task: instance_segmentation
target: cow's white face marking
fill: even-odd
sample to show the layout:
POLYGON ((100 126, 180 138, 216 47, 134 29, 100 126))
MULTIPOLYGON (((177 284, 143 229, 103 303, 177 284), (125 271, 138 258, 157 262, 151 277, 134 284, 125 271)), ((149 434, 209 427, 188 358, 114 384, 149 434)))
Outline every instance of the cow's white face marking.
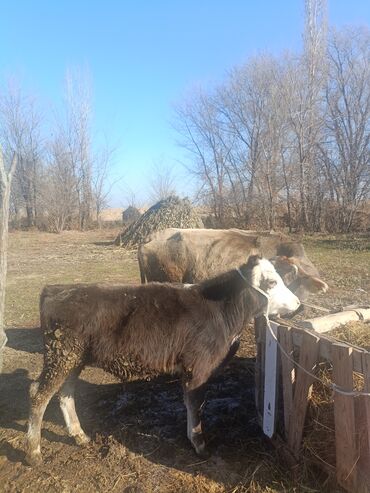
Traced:
POLYGON ((251 284, 255 287, 261 289, 267 294, 269 298, 268 315, 284 315, 297 310, 300 305, 300 301, 285 285, 282 279, 275 269, 271 262, 266 259, 260 259, 259 263, 252 269, 251 284))

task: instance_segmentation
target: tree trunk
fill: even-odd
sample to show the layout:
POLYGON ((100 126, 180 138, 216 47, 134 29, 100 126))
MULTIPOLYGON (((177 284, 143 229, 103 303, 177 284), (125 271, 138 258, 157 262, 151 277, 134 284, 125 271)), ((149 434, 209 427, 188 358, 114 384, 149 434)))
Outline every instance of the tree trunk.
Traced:
POLYGON ((7 341, 4 322, 5 316, 5 297, 6 285, 7 265, 8 233, 9 209, 12 177, 16 166, 16 156, 14 155, 11 167, 8 173, 6 173, 3 161, 2 154, 0 148, 0 188, 1 192, 0 213, 0 373, 2 372, 3 360, 3 350, 7 341))

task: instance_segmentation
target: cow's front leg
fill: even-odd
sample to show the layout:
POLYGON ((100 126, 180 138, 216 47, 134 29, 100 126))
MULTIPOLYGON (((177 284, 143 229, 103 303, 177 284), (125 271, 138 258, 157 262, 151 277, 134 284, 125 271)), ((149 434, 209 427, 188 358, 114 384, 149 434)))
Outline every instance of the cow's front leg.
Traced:
POLYGON ((204 404, 205 388, 205 384, 193 390, 187 390, 184 384, 184 399, 187 410, 187 435, 193 446, 197 454, 202 456, 206 455, 205 443, 202 430, 201 418, 200 417, 202 408, 204 404))

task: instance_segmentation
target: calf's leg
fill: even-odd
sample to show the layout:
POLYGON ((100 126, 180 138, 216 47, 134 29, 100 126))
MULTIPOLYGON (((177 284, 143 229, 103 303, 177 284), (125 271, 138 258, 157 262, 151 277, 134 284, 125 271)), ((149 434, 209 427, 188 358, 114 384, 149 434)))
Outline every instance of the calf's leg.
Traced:
POLYGON ((26 450, 27 454, 26 459, 29 464, 34 465, 42 462, 40 446, 41 432, 41 426, 44 413, 50 400, 60 387, 65 379, 67 375, 61 368, 54 368, 51 372, 50 369, 44 369, 38 381, 33 383, 30 389, 30 413, 28 426, 26 450))
MULTIPOLYGON (((26 461, 32 465, 42 462, 40 446, 42 420, 46 408, 50 400, 59 390, 67 378, 75 372, 78 368, 82 367, 82 349, 78 348, 72 348, 64 356, 59 352, 55 352, 47 347, 45 357, 44 368, 38 380, 31 385, 30 392, 30 412, 27 437, 26 450, 26 461)), ((68 410, 70 412, 71 403, 68 410)))
POLYGON ((62 386, 59 392, 59 397, 60 405, 64 418, 69 435, 73 437, 78 445, 82 445, 87 443, 91 440, 84 432, 81 427, 79 419, 76 412, 74 395, 76 383, 81 370, 81 368, 78 368, 73 371, 62 386))
POLYGON ((204 404, 205 388, 205 383, 199 387, 192 390, 187 390, 184 386, 184 399, 187 410, 187 435, 193 446, 197 454, 202 456, 206 455, 205 443, 202 430, 201 418, 200 417, 202 408, 204 404))

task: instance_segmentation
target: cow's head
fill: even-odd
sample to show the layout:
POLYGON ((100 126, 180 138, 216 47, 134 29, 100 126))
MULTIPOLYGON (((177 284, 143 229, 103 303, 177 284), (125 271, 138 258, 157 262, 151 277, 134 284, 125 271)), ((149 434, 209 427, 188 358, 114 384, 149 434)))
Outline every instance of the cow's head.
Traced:
POLYGON ((311 269, 309 265, 305 266, 303 261, 301 259, 294 257, 278 256, 271 259, 271 261, 287 287, 302 301, 306 300, 311 293, 316 293, 321 292, 325 293, 328 289, 328 285, 318 277, 316 270, 312 273, 307 272, 311 269))
POLYGON ((297 311, 300 306, 300 302, 297 296, 291 292, 285 284, 272 263, 268 260, 255 255, 248 258, 247 269, 249 281, 253 287, 263 291, 268 296, 268 315, 286 315, 297 311))

